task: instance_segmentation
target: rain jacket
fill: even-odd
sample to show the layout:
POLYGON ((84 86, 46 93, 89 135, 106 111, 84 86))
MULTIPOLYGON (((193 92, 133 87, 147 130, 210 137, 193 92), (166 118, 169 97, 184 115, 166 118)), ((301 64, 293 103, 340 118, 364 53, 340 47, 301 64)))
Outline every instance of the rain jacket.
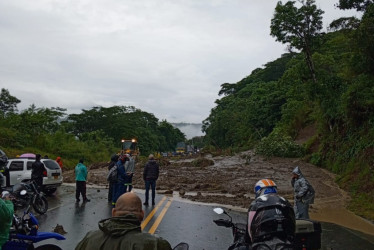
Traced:
POLYGON ((75 249, 76 250, 117 250, 123 249, 130 250, 139 250, 143 249, 156 250, 170 250, 172 249, 168 241, 150 234, 148 233, 142 233, 139 219, 134 214, 128 214, 126 215, 102 220, 98 223, 99 227, 99 230, 88 232, 84 239, 79 242, 75 249))
MULTIPOLYGON (((120 159, 117 163, 117 174, 118 174, 117 178, 117 182, 124 183, 126 182, 126 175, 125 166, 121 160, 120 159)), ((125 163, 127 163, 126 161, 125 163)))
POLYGON ((8 240, 9 236, 9 232, 12 222, 12 221, 14 210, 13 202, 6 200, 5 201, 0 198, 0 246, 0 250, 1 250, 4 243, 8 240))
POLYGON ((82 163, 78 163, 76 167, 75 166, 75 171, 76 181, 86 181, 87 177, 87 170, 86 166, 82 163))
POLYGON ((44 178, 43 177, 43 171, 45 171, 45 169, 44 165, 40 160, 36 160, 36 161, 32 163, 32 171, 31 178, 35 180, 44 178))
POLYGON ((159 175, 159 166, 157 162, 153 159, 148 161, 144 168, 143 175, 143 179, 146 180, 157 180, 159 175))
POLYGON ((126 160, 125 167, 126 173, 134 173, 135 165, 135 161, 131 156, 127 162, 126 160))
POLYGON ((314 202, 314 198, 315 192, 313 188, 304 177, 301 172, 298 166, 293 171, 292 173, 297 174, 299 178, 293 178, 291 182, 291 183, 294 188, 294 207, 295 215, 296 219, 309 219, 309 204, 313 204, 314 202))
POLYGON ((315 193, 314 189, 304 177, 301 171, 297 165, 293 171, 292 173, 296 174, 300 177, 297 179, 292 179, 291 183, 294 188, 294 193, 295 201, 302 200, 303 202, 307 202, 308 204, 312 204, 314 203, 314 199, 315 193))

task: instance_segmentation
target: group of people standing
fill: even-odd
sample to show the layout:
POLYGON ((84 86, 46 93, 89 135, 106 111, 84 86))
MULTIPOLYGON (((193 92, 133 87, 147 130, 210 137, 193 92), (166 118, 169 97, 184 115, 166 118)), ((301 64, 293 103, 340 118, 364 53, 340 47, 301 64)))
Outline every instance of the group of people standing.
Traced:
MULTIPOLYGON (((133 186, 132 181, 134 175, 135 167, 135 161, 134 157, 129 154, 123 154, 121 155, 114 155, 111 157, 111 161, 108 167, 108 171, 116 171, 116 178, 109 181, 108 203, 109 202, 114 206, 115 206, 117 199, 123 194, 127 192, 131 192, 133 186)), ((152 188, 152 205, 155 205, 156 184, 159 174, 159 166, 152 154, 148 156, 148 161, 145 166, 143 172, 143 178, 145 182, 145 201, 143 204, 147 206, 149 205, 149 189, 152 188)))

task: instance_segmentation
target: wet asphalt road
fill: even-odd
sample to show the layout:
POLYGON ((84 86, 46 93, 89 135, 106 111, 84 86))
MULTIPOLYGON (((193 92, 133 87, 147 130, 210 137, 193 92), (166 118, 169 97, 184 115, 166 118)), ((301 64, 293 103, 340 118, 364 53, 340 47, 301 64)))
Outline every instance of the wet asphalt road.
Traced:
MULTIPOLYGON (((142 225, 145 232, 153 233, 168 240, 173 247, 180 242, 187 242, 191 250, 198 249, 227 249, 232 242, 231 230, 226 228, 216 226, 212 220, 222 218, 228 218, 224 215, 218 215, 213 212, 213 208, 218 206, 193 203, 184 201, 179 199, 162 195, 156 195, 156 206, 142 207, 145 211, 145 217, 142 225)), ((55 196, 48 197, 49 205, 49 211, 44 215, 37 215, 40 225, 40 231, 53 231, 57 224, 62 225, 66 232, 64 241, 50 240, 41 242, 38 245, 49 243, 55 244, 66 250, 74 249, 77 244, 85 235, 88 231, 98 229, 97 223, 100 220, 111 216, 111 205, 107 203, 107 189, 97 188, 88 188, 87 193, 92 202, 75 204, 75 187, 63 185, 57 192, 55 196)), ((374 249, 374 236, 365 234, 336 225, 329 223, 322 223, 322 249, 374 249)), ((233 218, 233 222, 238 222, 245 223, 246 219, 245 213, 238 212, 227 210, 233 218)), ((144 190, 135 190, 141 199, 144 199, 144 190)))

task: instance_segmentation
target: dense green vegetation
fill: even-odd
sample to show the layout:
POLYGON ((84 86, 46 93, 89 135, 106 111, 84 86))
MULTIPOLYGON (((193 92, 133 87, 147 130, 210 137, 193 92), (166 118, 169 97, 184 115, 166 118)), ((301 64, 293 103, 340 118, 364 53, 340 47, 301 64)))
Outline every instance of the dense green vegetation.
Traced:
POLYGON ((10 94, 8 90, 2 88, 0 96, 0 147, 11 157, 27 152, 39 153, 54 158, 61 156, 66 167, 73 167, 81 157, 85 158, 87 163, 108 161, 111 155, 121 150, 121 139, 128 139, 137 138, 140 151, 143 156, 158 151, 173 151, 177 142, 186 140, 184 134, 179 130, 166 121, 159 121, 154 115, 132 107, 115 106, 110 108, 94 107, 89 110, 82 110, 82 113, 66 115, 64 108, 38 108, 32 105, 27 109, 17 113, 17 105, 21 101, 10 94))
POLYGON ((224 96, 217 101, 209 116, 203 123, 203 129, 206 134, 205 141, 211 145, 221 149, 229 148, 239 150, 256 146, 257 152, 268 156, 303 157, 311 162, 338 174, 338 183, 352 194, 353 199, 351 207, 355 212, 370 219, 374 219, 374 45, 374 0, 341 0, 337 5, 344 10, 353 8, 363 12, 361 20, 351 17, 338 19, 331 23, 329 33, 321 33, 321 15, 324 11, 318 10, 313 0, 301 1, 301 7, 297 7, 295 2, 278 3, 271 24, 271 34, 275 39, 288 45, 290 51, 278 59, 252 71, 250 75, 236 83, 223 83, 219 95, 224 96), (315 132, 306 143, 299 145, 294 142, 306 126, 315 128, 315 132))

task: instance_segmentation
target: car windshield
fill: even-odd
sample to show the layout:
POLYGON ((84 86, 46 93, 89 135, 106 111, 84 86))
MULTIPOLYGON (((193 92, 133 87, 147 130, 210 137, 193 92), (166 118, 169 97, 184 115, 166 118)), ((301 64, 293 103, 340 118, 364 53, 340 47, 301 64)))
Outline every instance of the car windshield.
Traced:
POLYGON ((60 169, 60 167, 56 161, 52 160, 46 160, 42 161, 47 168, 53 170, 60 169))

